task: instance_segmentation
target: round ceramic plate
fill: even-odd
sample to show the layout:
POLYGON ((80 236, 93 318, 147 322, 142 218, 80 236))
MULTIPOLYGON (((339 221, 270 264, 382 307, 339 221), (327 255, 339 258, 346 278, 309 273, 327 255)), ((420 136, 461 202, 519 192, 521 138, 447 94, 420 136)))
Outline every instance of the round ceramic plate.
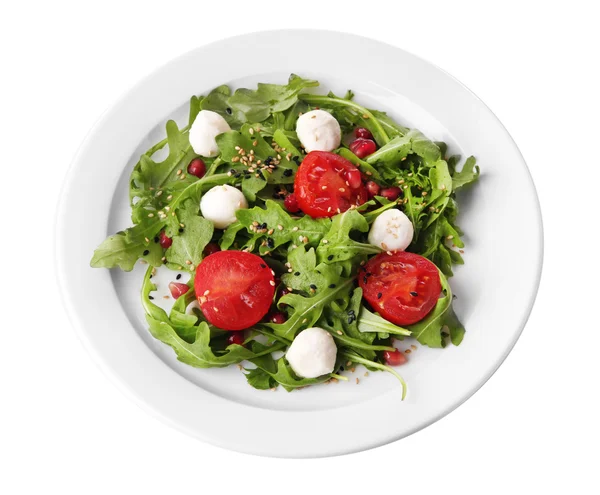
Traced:
POLYGON ((85 345, 104 371, 143 407, 175 427, 212 444, 244 452, 280 457, 310 457, 342 454, 374 447, 406 436, 438 420, 472 395, 502 363, 520 335, 534 302, 542 265, 542 230, 539 204, 529 172, 513 140, 491 111, 471 92, 442 70, 395 47, 352 35, 332 32, 300 30, 265 32, 235 37, 199 48, 165 65, 131 90, 104 115, 82 146, 68 174, 59 209, 57 227, 57 262, 59 279, 68 312, 85 345), (479 183, 458 198, 461 209, 459 223, 465 232, 465 265, 458 267, 450 283, 456 295, 455 310, 468 329, 462 345, 441 350, 419 347, 401 369, 409 388, 406 400, 401 402, 401 388, 394 377, 386 373, 347 372, 350 381, 306 388, 292 393, 259 391, 249 387, 238 368, 200 370, 179 363, 170 348, 153 339, 147 331, 139 294, 144 265, 130 273, 89 268, 92 252, 107 235, 129 226, 128 175, 142 152, 164 137, 164 124, 169 117, 185 123, 189 98, 225 83, 235 87, 255 87, 257 82, 284 83, 291 72, 322 82, 318 92, 353 90, 359 103, 385 111, 405 126, 416 127, 433 139, 448 142, 452 154, 475 155, 483 171, 479 183), (370 70, 357 72, 355 64, 345 62, 344 53, 370 60, 370 70), (229 428, 243 416, 244 428, 229 428), (243 56, 249 49, 260 56, 243 56), (339 54, 333 62, 330 53, 339 54))

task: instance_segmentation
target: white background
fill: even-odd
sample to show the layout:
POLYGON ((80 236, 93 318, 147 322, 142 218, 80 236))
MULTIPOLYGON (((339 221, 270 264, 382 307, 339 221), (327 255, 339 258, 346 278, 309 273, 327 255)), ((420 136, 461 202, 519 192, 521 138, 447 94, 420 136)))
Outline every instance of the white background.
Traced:
MULTIPOLYGON (((600 38, 590 2, 388 2, 262 1, 232 2, 134 1, 102 2, 10 2, 0 14, 0 135, 3 151, 0 162, 4 228, 0 246, 3 261, 0 328, 0 493, 262 493, 340 493, 361 491, 391 493, 598 493, 599 391, 598 242, 600 194, 598 49, 600 38), (130 86, 166 61, 196 46, 239 33, 286 27, 324 28, 357 33, 394 44, 423 57, 450 72, 485 101, 507 127, 523 153, 538 188, 545 225, 545 263, 538 299, 520 342, 497 373, 473 398, 443 420, 400 442, 363 453, 329 459, 301 460, 264 459, 221 450, 195 441, 153 419, 128 400, 101 374, 82 348, 63 311, 54 280, 52 247, 55 205, 65 173, 78 146, 101 113, 130 86)), ((349 54, 332 54, 332 59, 355 65, 357 71, 369 71, 369 60, 356 60, 349 54)), ((217 428, 248 428, 241 416, 236 424, 213 425, 217 428)), ((385 411, 364 421, 395 421, 385 411)), ((519 243, 499 233, 498 243, 519 243)), ((520 201, 507 190, 506 201, 520 201)))

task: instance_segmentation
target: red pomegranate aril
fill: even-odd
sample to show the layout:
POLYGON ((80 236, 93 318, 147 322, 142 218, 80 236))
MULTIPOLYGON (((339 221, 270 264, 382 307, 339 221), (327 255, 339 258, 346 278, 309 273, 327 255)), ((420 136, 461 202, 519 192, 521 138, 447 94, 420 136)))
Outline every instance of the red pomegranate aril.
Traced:
POLYGON ((345 178, 348 184, 351 189, 358 189, 362 184, 361 172, 357 169, 352 170, 348 170, 345 174, 345 178))
POLYGON ((370 140, 374 139, 372 134, 369 130, 365 128, 360 127, 355 129, 354 134, 356 138, 370 139, 370 140))
POLYGON ((292 213, 296 213, 300 210, 296 197, 292 192, 291 194, 287 195, 284 201, 284 205, 288 212, 292 213))
POLYGON ((373 181, 368 181, 366 184, 366 188, 370 198, 372 198, 375 196, 379 195, 380 191, 380 186, 376 183, 373 181))
POLYGON ((381 189, 380 195, 390 201, 394 201, 397 200, 400 195, 402 191, 399 187, 390 187, 382 190, 381 189))
POLYGON ((168 249, 172 244, 172 238, 168 237, 165 232, 164 230, 160 232, 159 237, 159 242, 162 248, 164 249, 168 249))
POLYGON ((189 163, 187 170, 189 174, 201 178, 205 175, 206 171, 206 167, 204 161, 199 158, 195 158, 189 163))
POLYGON ((367 156, 370 155, 376 151, 377 147, 376 143, 370 139, 358 138, 351 143, 349 147, 352 152, 358 157, 362 159, 367 156))
POLYGON ((176 282, 172 282, 170 283, 169 284, 169 289, 173 298, 177 299, 181 296, 189 291, 189 286, 186 284, 184 284, 176 282))
POLYGON ((394 351, 384 351, 383 356, 386 363, 391 366, 398 366, 406 363, 407 359, 405 355, 397 349, 394 351))
POLYGON ((278 324, 282 324, 286 322, 287 318, 285 314, 281 312, 274 312, 276 313, 271 313, 268 318, 270 323, 278 324))
POLYGON ((204 257, 206 257, 210 255, 220 251, 221 250, 219 245, 215 243, 210 243, 204 248, 203 253, 204 257))
POLYGON ((227 338, 227 344, 230 345, 234 344, 238 345, 243 346, 245 340, 243 331, 237 331, 233 332, 232 330, 232 332, 227 338))

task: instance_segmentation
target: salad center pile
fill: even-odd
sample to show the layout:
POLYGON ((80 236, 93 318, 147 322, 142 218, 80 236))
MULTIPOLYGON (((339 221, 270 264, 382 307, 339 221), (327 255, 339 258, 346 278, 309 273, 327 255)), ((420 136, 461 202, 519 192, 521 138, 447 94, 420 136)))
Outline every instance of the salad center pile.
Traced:
POLYGON ((447 280, 452 274, 452 264, 463 264, 461 232, 455 221, 458 213, 455 192, 478 179, 479 169, 471 156, 458 171, 459 156, 446 156, 446 144, 432 141, 418 131, 400 126, 382 111, 364 108, 354 101, 351 91, 343 96, 313 94, 305 90, 319 84, 292 74, 287 85, 259 84, 257 90, 218 87, 207 95, 190 98, 189 124, 181 130, 173 120, 166 123, 167 138, 143 154, 131 173, 130 192, 133 226, 108 238, 94 251, 91 266, 132 270, 138 261, 149 264, 141 292, 150 334, 172 347, 180 361, 198 368, 224 367, 241 363, 248 383, 258 389, 272 389, 281 384, 287 391, 332 380, 348 379, 339 373, 358 364, 395 374, 406 391, 406 384, 393 367, 405 363, 406 355, 394 347, 394 339, 414 338, 422 345, 439 348, 462 342, 465 331, 452 309, 452 293, 447 280), (174 271, 170 289, 175 302, 169 313, 154 304, 152 276, 161 265, 174 271), (155 162, 153 154, 168 145, 167 159, 155 162), (189 281, 185 284, 180 272, 190 272, 189 281), (276 350, 285 355, 275 359, 276 350))

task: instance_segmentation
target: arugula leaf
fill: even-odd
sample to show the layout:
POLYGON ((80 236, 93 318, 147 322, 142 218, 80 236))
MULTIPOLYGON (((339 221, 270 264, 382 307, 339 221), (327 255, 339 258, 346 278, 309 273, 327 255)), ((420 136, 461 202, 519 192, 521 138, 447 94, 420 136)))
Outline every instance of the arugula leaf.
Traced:
POLYGON ((309 328, 315 325, 321 316, 323 310, 327 305, 346 294, 351 286, 353 281, 352 279, 347 279, 339 278, 334 288, 318 292, 311 297, 304 297, 298 294, 288 294, 281 298, 278 303, 280 307, 287 304, 288 320, 282 324, 277 324, 269 323, 263 325, 274 330, 275 334, 288 340, 292 340, 298 331, 303 328, 309 328))
POLYGON ((479 166, 476 166, 476 161, 474 157, 470 156, 466 161, 462 168, 460 172, 455 172, 452 177, 453 189, 454 191, 466 185, 470 184, 474 182, 478 179, 480 172, 479 166))
POLYGON ((365 159, 370 165, 382 164, 388 167, 396 167, 401 161, 407 157, 409 153, 414 153, 423 158, 427 164, 435 162, 441 158, 441 154, 439 149, 435 143, 424 136, 420 131, 412 129, 404 135, 396 137, 383 146, 365 159))
POLYGON ((172 233, 172 246, 167 249, 166 257, 169 264, 182 267, 193 272, 203 258, 203 251, 207 244, 211 241, 214 229, 213 223, 199 215, 199 208, 197 203, 188 200, 178 211, 178 216, 182 232, 172 233))
POLYGON ((153 266, 158 266, 162 264, 161 259, 163 255, 163 250, 160 245, 150 240, 147 242, 140 240, 140 235, 135 233, 140 228, 134 227, 108 237, 94 252, 90 265, 95 268, 111 268, 118 267, 125 271, 131 271, 139 258, 143 259, 153 266))
POLYGON ((319 86, 317 81, 304 79, 292 73, 290 77, 287 85, 266 84, 262 83, 258 84, 257 90, 252 90, 243 88, 237 90, 228 100, 230 107, 244 117, 245 122, 261 122, 267 119, 272 113, 285 111, 295 104, 298 98, 298 94, 305 88, 319 86))
POLYGON ((366 243, 359 242, 352 239, 351 234, 354 231, 365 233, 369 231, 369 225, 366 219, 355 209, 350 209, 343 213, 333 217, 330 229, 317 248, 317 255, 319 262, 328 264, 342 261, 351 260, 355 266, 368 255, 377 254, 383 251, 379 247, 366 243))
POLYGON ((400 327, 386 320, 377 314, 370 311, 363 306, 361 306, 358 318, 358 331, 365 333, 383 333, 404 336, 410 336, 411 332, 410 330, 400 327))
POLYGON ((308 294, 319 293, 335 287, 330 287, 333 281, 337 280, 340 276, 341 272, 341 267, 337 265, 330 265, 324 264, 317 266, 317 257, 313 248, 306 250, 302 245, 290 251, 288 255, 288 266, 291 272, 284 274, 281 278, 286 287, 308 294))
POLYGON ((203 110, 208 110, 213 111, 221 115, 233 129, 239 129, 244 119, 244 115, 234 111, 229 105, 228 99, 231 95, 231 89, 226 85, 221 85, 210 92, 201 102, 200 107, 203 110))
POLYGON ((451 338, 451 342, 455 345, 459 345, 464 337, 465 329, 458 319, 452 307, 452 301, 453 295, 447 280, 443 273, 440 270, 440 279, 444 296, 439 299, 436 305, 426 318, 415 324, 408 326, 412 334, 421 344, 436 348, 441 348, 447 346, 443 336, 444 329, 448 328, 451 338))
POLYGON ((371 360, 366 359, 354 352, 345 350, 340 352, 343 356, 353 362, 365 365, 367 368, 372 369, 380 370, 389 372, 397 378, 400 382, 402 386, 402 400, 404 400, 406 395, 407 387, 406 383, 400 374, 397 373, 393 368, 371 360))
POLYGON ((221 242, 222 249, 228 249, 232 244, 232 240, 236 238, 232 235, 232 231, 238 232, 241 224, 250 235, 250 239, 245 246, 254 246, 257 242, 262 241, 258 251, 263 255, 282 245, 289 243, 306 245, 316 247, 329 228, 331 221, 327 219, 313 219, 307 215, 295 220, 275 201, 267 200, 264 209, 259 207, 240 210, 235 214, 239 220, 227 229, 221 242))

